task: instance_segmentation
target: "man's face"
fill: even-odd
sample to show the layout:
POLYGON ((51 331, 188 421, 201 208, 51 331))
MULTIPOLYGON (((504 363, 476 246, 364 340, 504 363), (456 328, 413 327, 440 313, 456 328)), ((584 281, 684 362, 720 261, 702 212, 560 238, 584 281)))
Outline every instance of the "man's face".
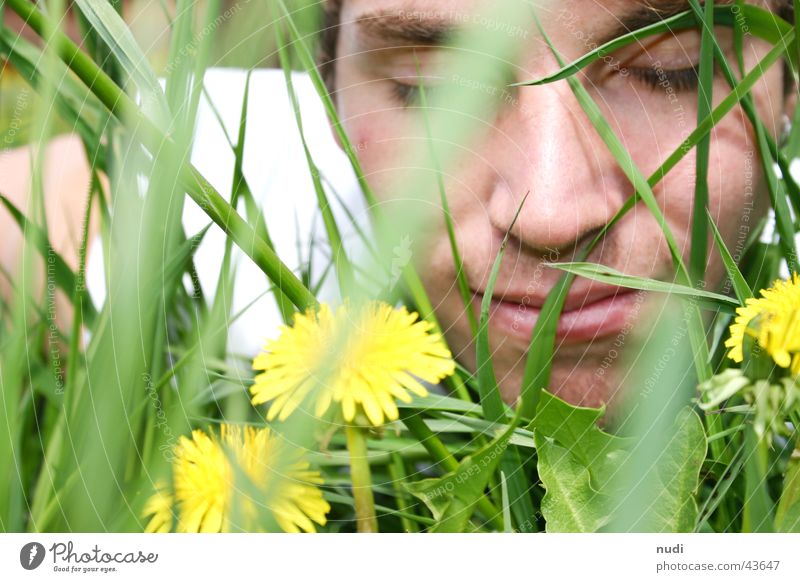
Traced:
MULTIPOLYGON (((527 199, 514 226, 496 284, 490 328, 495 370, 507 402, 517 397, 531 334, 541 306, 561 274, 544 263, 573 261, 577 250, 596 235, 634 193, 632 186, 580 107, 566 80, 541 86, 514 88, 482 86, 463 76, 456 80, 465 91, 493 92, 498 113, 462 146, 457 160, 445 169, 445 184, 458 243, 476 311, 503 238, 527 193, 527 199)), ((478 23, 474 9, 488 4, 461 0, 343 0, 335 65, 335 95, 340 117, 359 154, 366 176, 379 197, 403 184, 408 171, 399 161, 405 148, 425 148, 425 126, 415 100, 418 67, 428 92, 435 93, 437 80, 448 76, 441 64, 450 50, 438 44, 443 29, 478 23)), ((699 61, 700 32, 694 30, 654 36, 608 55, 578 75, 645 177, 651 175, 696 126, 698 91, 694 68, 699 61)), ((578 278, 572 285, 559 325, 550 389, 573 404, 594 405, 610 401, 624 376, 620 359, 642 348, 631 328, 645 328, 659 298, 578 278)), ((752 130, 741 109, 734 109, 712 132, 709 172, 709 209, 731 252, 737 256, 766 210, 767 201, 752 130)), ((654 15, 630 0, 573 0, 538 3, 537 16, 567 63, 628 28, 640 28, 654 15)), ((454 352, 463 363, 474 368, 475 354, 468 318, 456 284, 456 271, 442 213, 426 224, 426 250, 418 263, 426 288, 454 352)), ((673 266, 661 227, 641 202, 611 229, 587 259, 635 276, 674 281, 673 266)), ((658 203, 685 259, 689 260, 695 179, 695 151, 690 152, 654 189, 658 203)), ((492 34, 518 36, 521 52, 508 83, 539 78, 559 69, 554 56, 531 23, 504 24, 484 22, 492 34)), ((768 130, 775 134, 783 111, 783 74, 779 65, 767 72, 752 93, 768 130)), ((747 34, 743 53, 748 71, 763 57, 771 46, 747 34)), ((725 274, 718 252, 710 242, 706 288, 719 286, 725 274)), ((716 33, 731 66, 736 67, 732 29, 720 27, 716 33)), ((714 104, 730 92, 725 80, 718 72, 714 84, 714 104)), ((688 7, 680 3, 651 0, 650 5, 672 13, 688 7)))

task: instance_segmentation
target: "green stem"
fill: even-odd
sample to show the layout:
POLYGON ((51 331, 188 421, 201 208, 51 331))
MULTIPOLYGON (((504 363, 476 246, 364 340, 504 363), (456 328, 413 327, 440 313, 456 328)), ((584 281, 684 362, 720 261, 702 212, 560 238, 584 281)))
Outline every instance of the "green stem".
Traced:
POLYGON ((762 435, 758 435, 750 423, 745 432, 745 499, 742 511, 742 533, 768 533, 772 531, 774 522, 773 511, 773 504, 767 488, 767 484, 769 461, 769 449, 767 439, 762 435))
MULTIPOLYGON (((459 463, 449 450, 424 422, 420 416, 418 411, 406 409, 400 409, 400 419, 414 436, 425 448, 435 461, 440 464, 445 472, 452 472, 458 470, 459 463)), ((476 507, 498 531, 503 531, 504 525, 501 511, 496 508, 488 498, 484 496, 479 499, 476 507)))
POLYGON ((349 425, 345 428, 347 444, 350 457, 351 476, 357 524, 357 532, 362 533, 378 533, 378 525, 375 510, 372 488, 370 468, 367 453, 367 429, 359 426, 349 425))
POLYGON ((392 453, 388 469, 392 484, 395 493, 398 512, 399 517, 404 530, 409 533, 415 533, 419 531, 417 524, 413 519, 409 519, 408 515, 415 515, 414 509, 409 499, 409 495, 403 488, 403 484, 407 478, 403 457, 397 453, 392 453))

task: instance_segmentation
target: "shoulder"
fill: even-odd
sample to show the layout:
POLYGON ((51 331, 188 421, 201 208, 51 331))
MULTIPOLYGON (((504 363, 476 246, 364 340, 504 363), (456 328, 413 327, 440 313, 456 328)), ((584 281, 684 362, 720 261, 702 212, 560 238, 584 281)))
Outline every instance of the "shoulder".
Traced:
MULTIPOLYGON (((91 181, 90 169, 81 140, 75 135, 65 135, 54 138, 46 144, 41 161, 43 169, 43 191, 51 244, 72 267, 76 264, 81 228, 91 181)), ((0 152, 0 173, 3 177, 3 193, 17 209, 27 214, 29 209, 31 179, 31 172, 37 152, 35 146, 29 145, 0 152)), ((3 212, 2 222, 8 221, 10 216, 3 212)))

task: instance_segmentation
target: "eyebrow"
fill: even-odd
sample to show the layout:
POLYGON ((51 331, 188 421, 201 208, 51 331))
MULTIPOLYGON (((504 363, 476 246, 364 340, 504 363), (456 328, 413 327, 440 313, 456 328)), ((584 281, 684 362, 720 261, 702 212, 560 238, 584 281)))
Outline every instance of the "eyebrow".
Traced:
MULTIPOLYGON (((657 23, 691 9, 687 0, 660 0, 646 1, 640 2, 628 13, 621 18, 616 26, 606 35, 602 39, 600 44, 604 44, 628 33, 657 23)), ((715 5, 731 4, 734 0, 716 0, 715 5)), ((701 5, 706 4, 702 0, 701 5)))
POLYGON ((360 35, 364 38, 387 43, 394 43, 400 45, 428 45, 433 46, 443 44, 459 29, 458 24, 454 19, 445 17, 443 12, 427 11, 377 11, 366 14, 358 18, 355 22, 360 35))
MULTIPOLYGON (((435 46, 443 44, 454 37, 468 18, 459 18, 443 10, 436 11, 414 10, 380 10, 364 14, 355 20, 359 35, 365 41, 379 42, 383 44, 435 46)), ((603 35, 599 44, 603 44, 630 32, 656 23, 691 9, 687 0, 642 0, 637 2, 621 16, 615 26, 603 35)), ((714 3, 718 5, 730 4, 734 0, 718 0, 714 3)))

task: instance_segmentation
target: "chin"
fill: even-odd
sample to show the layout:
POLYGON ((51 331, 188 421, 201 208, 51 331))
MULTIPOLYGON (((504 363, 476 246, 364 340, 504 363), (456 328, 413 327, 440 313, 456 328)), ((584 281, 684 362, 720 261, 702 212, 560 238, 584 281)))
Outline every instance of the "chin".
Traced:
POLYGON ((620 387, 614 377, 612 368, 604 369, 594 365, 583 367, 555 365, 551 374, 550 391, 563 400, 575 406, 598 408, 604 406, 613 407, 620 387))
MULTIPOLYGON (((597 408, 605 406, 607 415, 612 417, 620 400, 620 381, 614 371, 614 367, 603 368, 593 361, 580 365, 576 365, 576 360, 570 357, 568 362, 554 362, 551 374, 548 391, 570 404, 574 406, 597 408)), ((522 357, 519 364, 504 373, 501 365, 495 364, 502 397, 506 403, 513 405, 519 397, 525 365, 524 357, 522 357)))

